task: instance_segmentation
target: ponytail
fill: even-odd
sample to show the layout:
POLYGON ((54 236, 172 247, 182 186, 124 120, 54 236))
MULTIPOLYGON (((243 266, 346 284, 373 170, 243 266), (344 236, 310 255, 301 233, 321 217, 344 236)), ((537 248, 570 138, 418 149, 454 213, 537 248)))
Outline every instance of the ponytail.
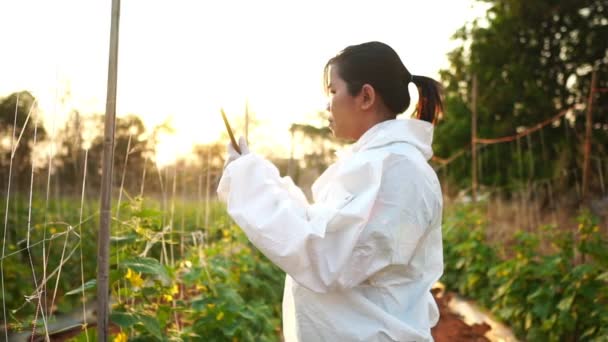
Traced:
POLYGON ((443 105, 441 97, 441 87, 439 83, 431 78, 423 76, 411 75, 411 81, 417 86, 419 93, 419 99, 414 116, 415 118, 435 124, 438 115, 443 112, 443 105))

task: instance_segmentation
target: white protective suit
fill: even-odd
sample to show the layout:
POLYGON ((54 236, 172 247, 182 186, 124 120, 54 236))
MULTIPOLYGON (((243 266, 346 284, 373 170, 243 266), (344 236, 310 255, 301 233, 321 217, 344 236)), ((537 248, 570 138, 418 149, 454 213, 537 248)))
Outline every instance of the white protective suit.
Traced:
POLYGON ((431 147, 433 127, 430 123, 413 119, 395 119, 380 123, 371 128, 354 144, 341 153, 337 162, 329 167, 312 186, 314 202, 309 204, 301 190, 287 177, 281 179, 277 168, 256 154, 247 154, 230 163, 225 169, 218 188, 219 198, 226 202, 229 214, 244 231, 252 243, 287 274, 283 300, 283 330, 286 342, 297 341, 433 341, 430 330, 437 322, 439 313, 430 289, 443 272, 442 237, 441 233, 442 197, 439 181, 427 161, 432 155, 431 147))

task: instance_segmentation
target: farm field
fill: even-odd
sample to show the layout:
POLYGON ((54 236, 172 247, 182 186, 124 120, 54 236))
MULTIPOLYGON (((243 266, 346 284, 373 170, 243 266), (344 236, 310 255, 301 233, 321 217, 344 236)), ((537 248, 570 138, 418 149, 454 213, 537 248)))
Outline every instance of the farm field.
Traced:
MULTIPOLYGON (((205 203, 175 200, 170 211, 161 211, 161 201, 136 198, 121 204, 118 217, 114 218, 111 250, 112 330, 116 339, 142 340, 203 340, 280 341, 280 307, 284 274, 254 248, 217 202, 209 204, 208 226, 203 226, 205 203)), ((550 226, 539 227, 538 233, 515 232, 510 243, 500 246, 492 245, 485 237, 487 222, 483 215, 483 205, 456 205, 446 210, 444 228, 445 272, 441 280, 447 290, 472 299, 489 310, 519 337, 528 340, 558 340, 577 334, 588 337, 606 336, 608 290, 607 277, 608 248, 599 233, 598 224, 589 213, 582 213, 577 219, 576 231, 550 226), (550 242, 550 250, 541 250, 540 241, 550 242)), ((95 316, 90 311, 94 307, 96 235, 95 202, 88 202, 80 220, 80 203, 76 200, 55 201, 45 212, 43 200, 32 202, 30 241, 46 241, 25 248, 26 230, 15 228, 27 226, 28 204, 21 199, 13 202, 11 209, 22 213, 9 222, 11 235, 3 262, 6 310, 10 313, 9 336, 31 334, 33 320, 41 337, 46 326, 55 338, 71 336, 69 340, 84 341, 95 336, 95 316), (36 300, 32 279, 35 274, 43 299, 36 300)), ((456 331, 462 331, 461 338, 484 335, 484 328, 471 328, 458 321, 456 331)), ((443 319, 457 320, 446 310, 443 319)), ((441 323, 433 333, 438 336, 443 328, 441 323)), ((455 338, 452 325, 447 331, 455 338)))

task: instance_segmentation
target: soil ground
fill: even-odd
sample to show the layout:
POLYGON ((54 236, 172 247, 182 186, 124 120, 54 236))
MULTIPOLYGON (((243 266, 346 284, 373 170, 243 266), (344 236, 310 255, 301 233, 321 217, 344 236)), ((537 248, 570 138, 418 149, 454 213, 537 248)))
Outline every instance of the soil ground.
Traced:
POLYGON ((432 334, 436 342, 472 342, 491 341, 483 335, 492 328, 487 324, 475 324, 471 326, 464 323, 460 316, 450 311, 448 305, 452 295, 451 293, 445 293, 438 289, 434 289, 433 293, 438 305, 440 312, 440 319, 437 325, 432 330, 432 334))

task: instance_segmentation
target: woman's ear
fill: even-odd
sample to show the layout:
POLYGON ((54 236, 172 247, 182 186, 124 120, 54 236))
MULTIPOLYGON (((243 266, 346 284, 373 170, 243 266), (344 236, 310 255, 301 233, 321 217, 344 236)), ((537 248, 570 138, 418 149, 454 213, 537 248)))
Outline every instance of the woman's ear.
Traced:
POLYGON ((361 109, 366 110, 372 108, 375 103, 376 97, 375 91, 373 87, 369 84, 364 84, 362 87, 360 94, 361 98, 361 109))

